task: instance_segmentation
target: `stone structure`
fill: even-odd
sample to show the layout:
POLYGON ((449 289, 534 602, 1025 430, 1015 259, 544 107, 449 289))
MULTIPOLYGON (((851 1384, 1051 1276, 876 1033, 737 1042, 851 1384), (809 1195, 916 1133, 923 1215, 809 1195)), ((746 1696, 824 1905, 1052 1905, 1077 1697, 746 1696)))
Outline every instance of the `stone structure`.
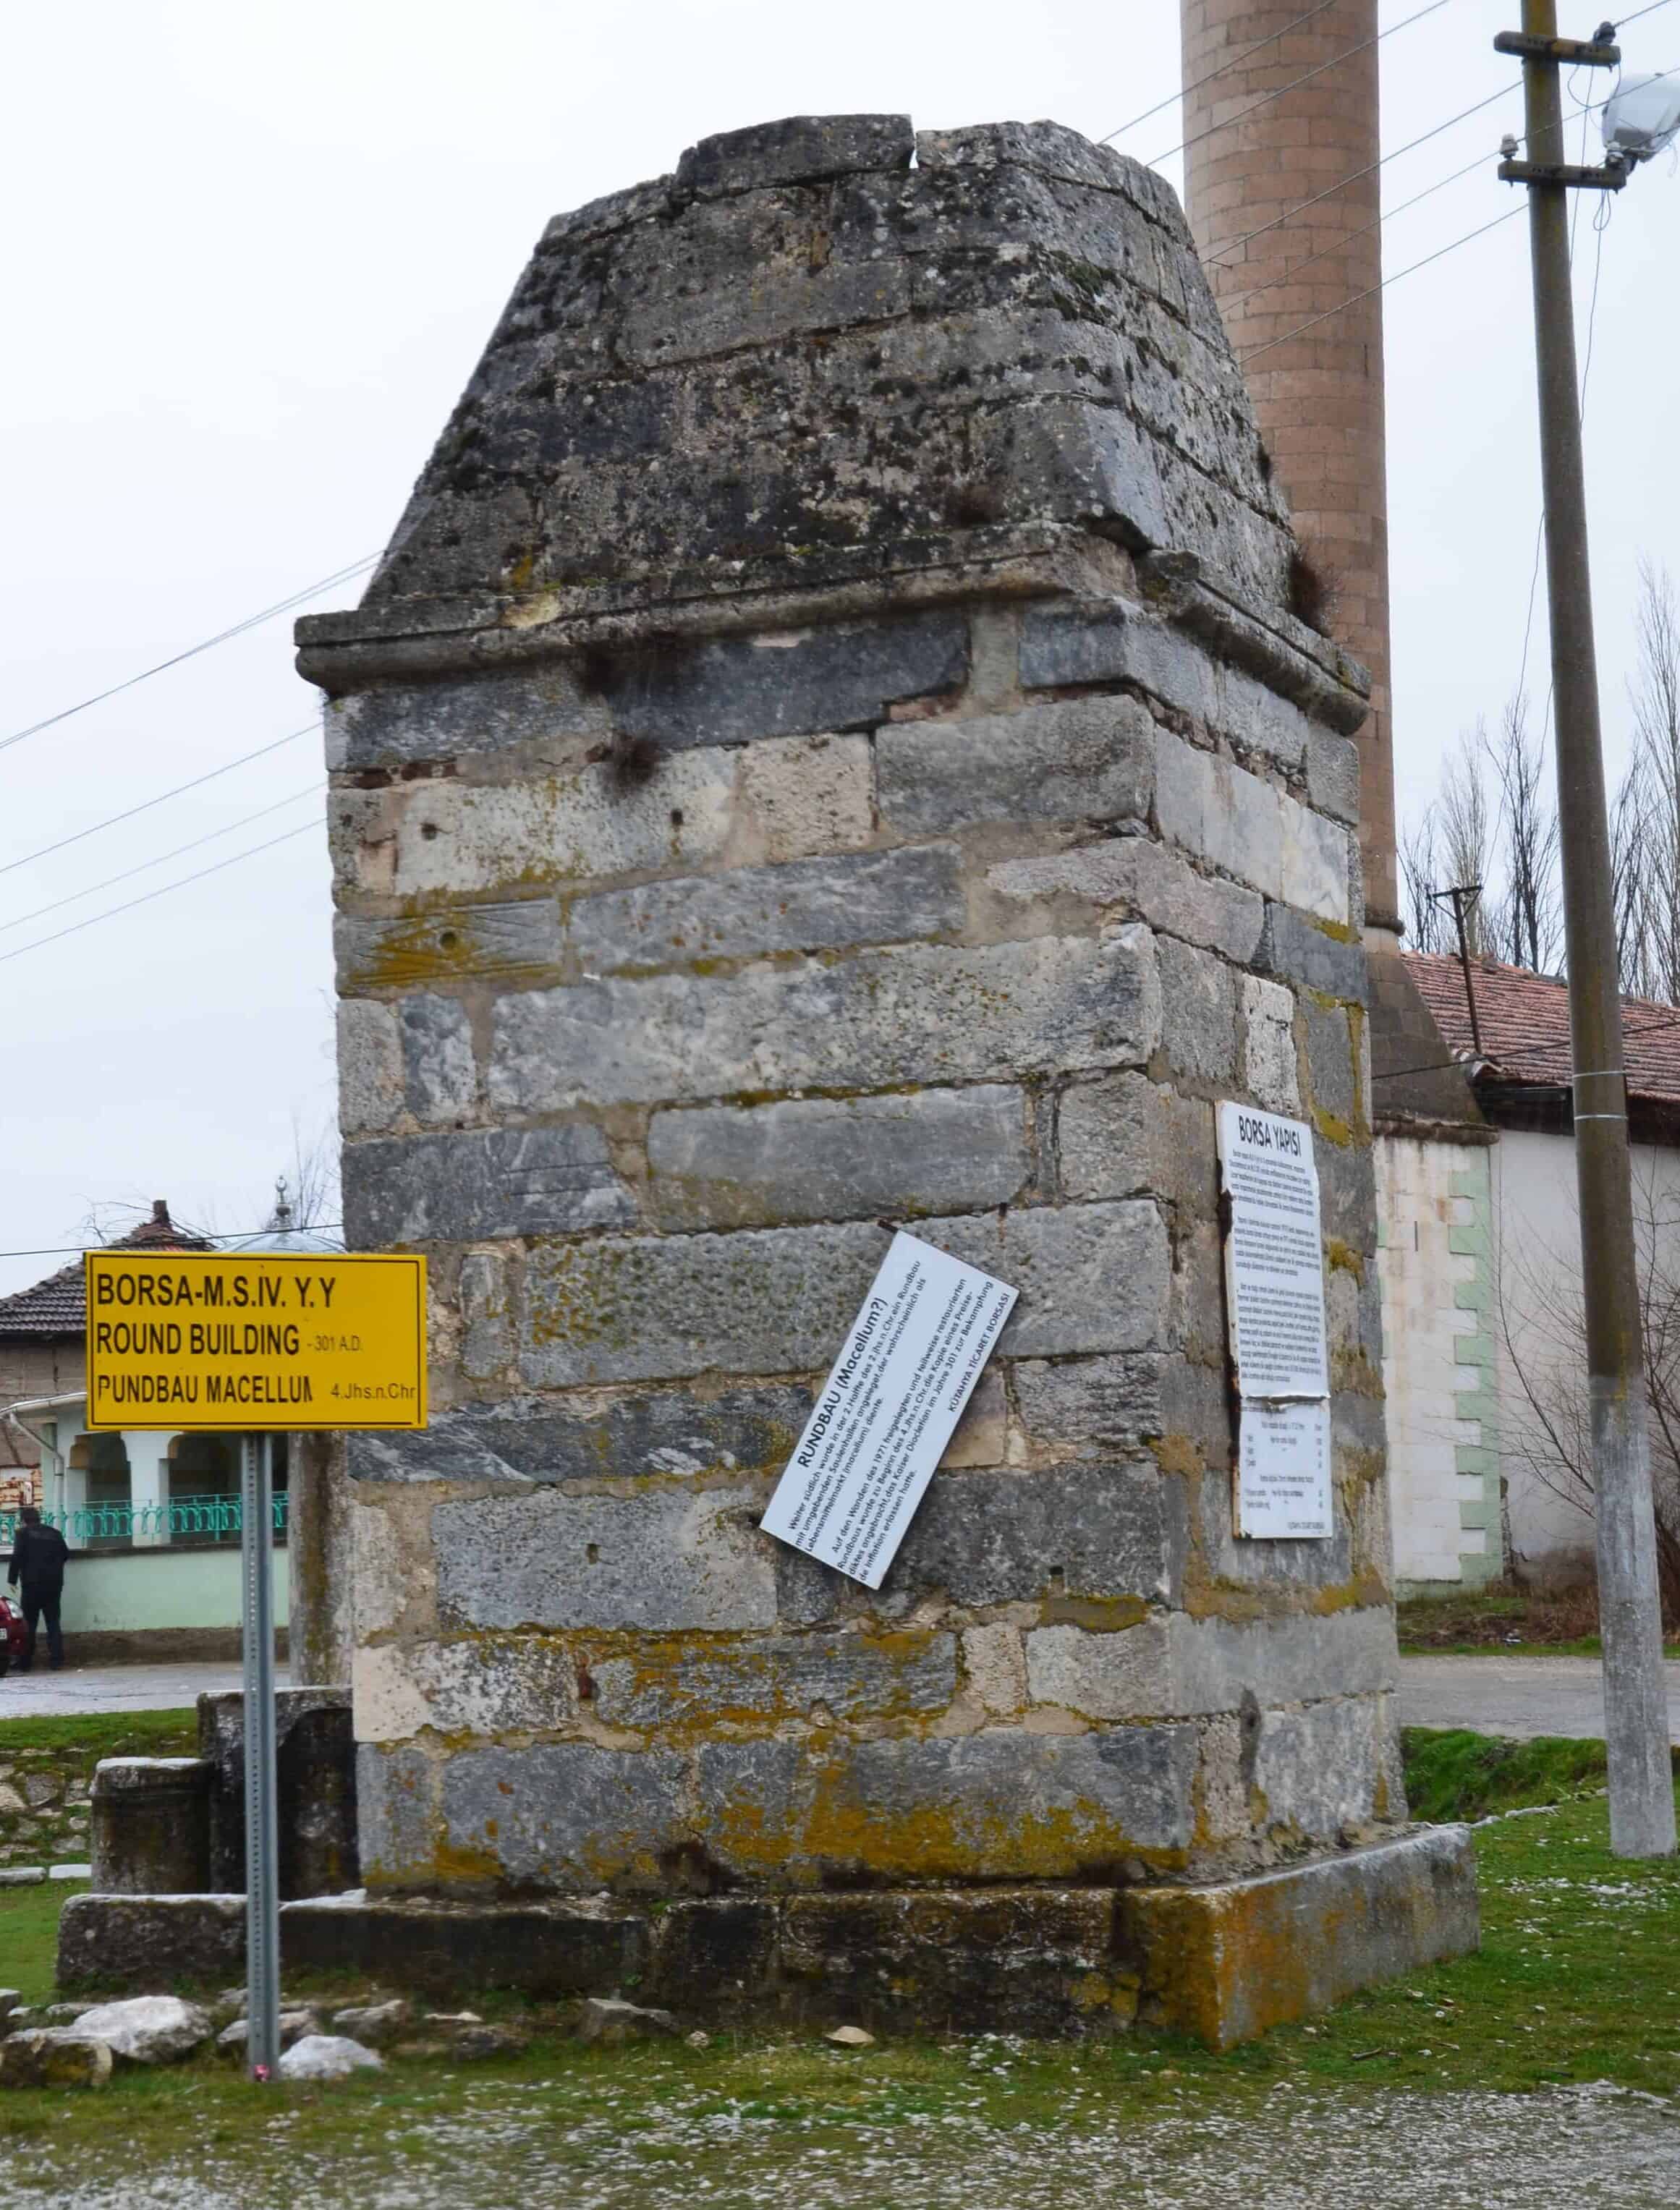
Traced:
POLYGON ((1369 924, 1392 935, 1399 931, 1391 718, 1376 0, 1334 0, 1307 18, 1288 0, 1181 0, 1186 208, 1272 463, 1290 502, 1309 570, 1297 576, 1296 606, 1330 628, 1372 671, 1371 713, 1361 734, 1362 836, 1369 924))
MULTIPOLYGON (((1284 1868, 1379 1839, 1405 1815, 1396 1749, 1357 842, 1363 671, 1289 611, 1291 528, 1176 202, 1149 172, 1048 124, 922 134, 895 116, 797 120, 701 143, 667 177, 550 225, 357 613, 305 619, 299 667, 329 693, 347 1220, 352 1247, 422 1244, 432 1258, 433 1422, 428 1433, 350 1439, 360 1841, 372 1932, 402 1897, 592 1939, 695 1943, 681 1986, 922 1984, 944 2016, 1018 1956, 1054 1984, 1032 2021, 1121 2020, 1169 1978, 1127 1896, 1284 1868), (896 1222, 1018 1286, 1020 1305, 879 1595, 775 1544, 755 1523, 896 1222), (1321 1543, 1236 1540, 1213 1130, 1218 1097, 1301 1114, 1317 1130, 1333 1342, 1337 1531, 1321 1543), (701 1917, 651 1922, 617 1899, 683 1897, 701 1917)), ((1344 1881, 1302 1889, 1304 1918, 1420 1879, 1437 1905, 1338 1984, 1472 1937, 1462 1846, 1401 1840, 1349 1853, 1344 1881)), ((1214 2008, 1236 2018, 1278 1959, 1258 1933, 1214 2008)), ((1208 2020, 1163 1991, 1152 2014, 1208 2020)))

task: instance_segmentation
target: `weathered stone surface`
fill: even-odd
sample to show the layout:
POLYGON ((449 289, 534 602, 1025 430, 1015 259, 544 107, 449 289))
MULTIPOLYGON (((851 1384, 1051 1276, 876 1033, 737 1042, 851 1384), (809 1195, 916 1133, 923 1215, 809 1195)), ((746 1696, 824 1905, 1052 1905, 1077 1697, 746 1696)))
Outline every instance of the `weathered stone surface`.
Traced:
POLYGON ((1092 1633, 1072 1624, 1037 1628, 1024 1638, 1029 1692, 1034 1703, 1062 1707, 1093 1719, 1120 1720, 1156 1717, 1174 1711, 1169 1620, 1157 1613, 1116 1632, 1092 1633))
POLYGON ((620 1999, 589 1997, 582 2003, 577 2033, 582 2041, 609 2046, 623 2045, 632 2041, 676 2038, 680 2029, 675 2018, 665 2009, 639 2006, 620 1999))
POLYGON ((605 728, 607 721, 601 702, 586 697, 571 665, 554 659, 517 673, 481 673, 468 679, 444 680, 420 685, 384 685, 328 702, 324 710, 327 765, 334 770, 399 766, 553 742, 560 735, 605 728))
POLYGON ((787 1101, 754 1108, 713 1108, 657 1114, 649 1128, 650 1201, 655 1222, 662 1230, 772 1225, 791 1221, 922 1215, 1009 1204, 1018 1198, 1032 1171, 1025 1094, 1013 1085, 984 1084, 961 1090, 930 1090, 881 1097, 787 1101))
POLYGON ((505 996, 495 1006, 488 1087, 493 1104, 521 1114, 554 1111, 582 1102, 683 1102, 752 1090, 887 1088, 902 1083, 1008 1079, 1027 1073, 1142 1063, 1158 1039, 1160 1011, 1152 935, 1138 926, 1119 927, 1103 939, 1046 939, 977 948, 926 945, 867 953, 831 966, 810 959, 713 979, 703 992, 684 975, 589 981, 571 987, 505 996))
POLYGON ((1158 1851, 1169 1857, 1188 1847, 1193 1822, 1191 1789, 1196 1755, 1194 1728, 1161 1725, 1074 1736, 1038 1736, 1004 1726, 957 1738, 832 1742, 819 1749, 801 1742, 711 1741, 696 1753, 699 1819, 714 1855, 742 1878, 837 1885, 866 1866, 879 1878, 1070 1877, 1110 1867, 1131 1851, 1158 1851))
POLYGON ((76 2021, 76 2032, 103 2041, 117 2057, 136 2064, 171 2063, 191 2053, 209 2039, 212 2029, 209 2014, 201 2007, 173 1996, 144 1996, 104 2003, 83 2012, 76 2021))
POLYGON ((684 1759, 662 1751, 620 1752, 580 1742, 468 1750, 450 1759, 442 1780, 446 1846, 515 1886, 588 1893, 605 1887, 657 1892, 668 1882, 662 1860, 689 1837, 684 1759))
POLYGON ((390 1742, 410 1739, 429 1727, 444 1734, 493 1736, 501 1732, 551 1729, 573 1718, 577 1708, 579 1660, 573 1651, 533 1633, 495 1634, 480 1632, 459 1639, 360 1647, 352 1660, 357 1741, 390 1742))
POLYGON ((435 1126, 471 1114, 477 1102, 477 1075, 468 1010, 459 1000, 418 993, 402 999, 398 1014, 402 1042, 405 1101, 408 1111, 424 1126, 435 1126))
POLYGON ((1288 982, 1347 1000, 1363 1003, 1369 994, 1363 945, 1329 934, 1302 915, 1283 905, 1269 904, 1255 963, 1260 970, 1288 982))
POLYGON ((653 1933, 655 1949, 649 1991, 679 2008, 750 2011, 761 2002, 763 1991, 776 1980, 782 1913, 780 1899, 721 1895, 705 1899, 676 1900, 660 1912, 653 1933))
POLYGON ((1330 1116, 1347 1132, 1354 1126, 1358 1100, 1353 1060, 1353 1045, 1347 1013, 1339 1007, 1324 1008, 1308 1000, 1305 1006, 1308 1066, 1314 1107, 1318 1114, 1330 1116))
MULTIPOLYGON (((469 1380, 480 1382, 499 1374, 514 1356, 515 1338, 507 1264, 499 1253, 469 1253, 462 1259, 459 1279, 459 1300, 462 1323, 462 1368, 469 1380)), ((352 1180, 360 1175, 360 1162, 352 1180)))
POLYGON ((645 1648, 634 1658, 609 1658, 592 1667, 594 1713, 608 1727, 703 1733, 724 1710, 764 1724, 801 1718, 818 1707, 843 1721, 943 1711, 956 1692, 956 1645, 952 1635, 922 1632, 882 1636, 857 1633, 767 1636, 732 1647, 696 1649, 688 1643, 645 1648))
POLYGON ((612 1164, 604 1132, 592 1123, 573 1122, 546 1128, 474 1130, 363 1144, 356 1148, 344 1178, 347 1240, 358 1250, 430 1241, 560 1234, 629 1225, 636 1219, 636 1201, 612 1164))
POLYGON ((277 2068, 281 2079, 320 2080, 347 2077, 357 2070, 383 2068, 383 2060, 376 2052, 344 2036, 315 2034, 305 2036, 281 2055, 277 2068))
MULTIPOLYGON (((279 2014, 280 2045, 282 2050, 291 2048, 305 2037, 321 2033, 322 2028, 319 2014, 311 2008, 282 2009, 279 2014)), ((215 2035, 215 2050, 224 2056, 242 2059, 247 2052, 250 2038, 249 2020, 241 2015, 215 2035)))
POLYGON ((335 2013, 331 2021, 335 2030, 371 2048, 384 2048, 401 2036, 413 2020, 413 2006, 404 1998, 396 1998, 376 2004, 344 2008, 335 2013))
POLYGON ((172 1978, 224 1981, 244 1967, 245 1947, 245 1898, 241 1894, 152 1897, 82 1894, 69 1898, 59 1921, 57 1978, 63 1987, 156 1984, 172 1978))
POLYGON ((1296 1005, 1292 993, 1284 986, 1251 975, 1242 977, 1240 993, 1243 1021, 1242 1079, 1245 1086, 1261 1105, 1287 1115, 1298 1113, 1301 1106, 1297 1055, 1294 1030, 1296 1005))
POLYGON ((149 1894, 196 1893, 210 1889, 210 1791, 213 1767, 201 1758, 102 1759, 95 1767, 92 1786, 90 1822, 92 1885, 97 1892, 149 1894))
POLYGON ((540 1904, 452 1904, 420 1898, 367 1898, 354 1895, 286 1905, 281 1912, 282 1952, 287 1970, 354 1971, 371 1978, 395 1981, 456 2001, 468 1990, 513 1990, 548 1999, 638 1984, 647 1977, 651 1944, 648 1920, 600 1897, 540 1904))
POLYGON ((345 999, 339 1005, 337 1013, 340 1128, 347 1137, 390 1127, 402 1109, 404 1087, 402 1036, 396 1008, 381 1002, 345 999))
POLYGON ((1236 989, 1231 969, 1219 958, 1164 936, 1157 944, 1163 1004, 1163 1048, 1169 1064, 1180 1077, 1210 1085, 1227 1086, 1233 1077, 1236 1036, 1236 989))
POLYGON ((1353 828, 1359 824, 1360 748, 1355 740, 1314 729, 1308 739, 1306 758, 1308 794, 1314 808, 1353 828))
POLYGON ((1480 1937, 1476 1877, 1469 1829, 1456 1826, 1428 1828, 1248 1880, 1196 1887, 1133 1886, 1119 1898, 1122 1944, 1143 1975, 1140 2021, 1158 2030, 1193 2033, 1218 2049, 1258 2038, 1274 2026, 1314 2015, 1361 1989, 1476 1949, 1480 1937))
POLYGON ((1375 1695, 1345 1695, 1290 1709, 1263 1711, 1254 1764, 1254 1785, 1263 1796, 1270 1821, 1319 1843, 1333 1843, 1345 1828, 1381 1815, 1404 1815, 1404 1796, 1387 1802, 1387 1699, 1375 1695))
POLYGON ((1171 1362, 1163 1355, 1149 1353, 1126 1356, 1101 1356, 1049 1363, 1025 1359, 1014 1364, 1012 1378, 1022 1422, 1035 1443, 1135 1446, 1162 1434, 1169 1421, 1165 1383, 1171 1362))
POLYGON ((748 740, 835 731, 884 721, 891 703, 954 689, 967 673, 967 624, 960 613, 932 612, 895 620, 670 646, 658 656, 638 654, 607 665, 603 686, 615 727, 674 750, 737 743, 748 740))
MULTIPOLYGON (((1190 1716, 1240 1709, 1250 1697, 1266 1708, 1326 1696, 1366 1699, 1393 1686, 1397 1661, 1392 1613, 1371 1608, 1326 1616, 1296 1615, 1243 1623, 1160 1613, 1118 1632, 1092 1632, 1072 1624, 1039 1627, 1026 1637, 1028 1680, 1034 1701, 1063 1706, 1092 1719, 1190 1716)), ((1376 1791, 1369 1747, 1373 1706, 1314 1703, 1304 1716, 1266 1708, 1260 1729, 1261 1755, 1273 1761, 1280 1776, 1275 1817, 1323 1839, 1333 1839, 1343 1823, 1367 1816, 1376 1791), (1321 1719, 1319 1712, 1360 1713, 1360 1751, 1350 1761, 1348 1778, 1329 1796, 1307 1802, 1302 1743, 1320 1743, 1326 1725, 1352 1725, 1352 1718, 1321 1719), (1355 1800, 1366 1804, 1363 1813, 1345 1807, 1355 1800)))
POLYGON ((882 728, 876 740, 879 801, 884 823, 902 835, 934 833, 980 822, 1018 819, 1109 821, 1142 818, 1148 812, 1153 781, 1154 725, 1145 709, 1131 698, 1103 697, 1029 706, 1016 713, 958 721, 913 722, 882 728))
POLYGON ((579 899, 568 915, 567 939, 587 972, 606 972, 620 967, 656 969, 781 951, 914 941, 960 930, 965 911, 956 848, 947 845, 808 860, 767 868, 740 868, 720 875, 682 878, 579 899))
POLYGON ((704 139, 683 154, 674 175, 675 190, 707 199, 777 184, 814 182, 871 170, 907 172, 916 142, 909 116, 856 115, 793 118, 704 139))
POLYGON ((0 2087, 61 2089, 102 2086, 109 2081, 112 2068, 112 2051, 102 2040, 69 2029, 42 2028, 16 2032, 0 2042, 0 2087))
POLYGON ((526 1496, 438 1505, 433 1513, 440 1606, 451 1617, 474 1627, 572 1627, 737 1632, 771 1626, 776 1620, 775 1579, 768 1539, 755 1533, 758 1491, 671 1489, 628 1496, 572 1495, 545 1487, 526 1496))
POLYGON ((784 863, 813 854, 860 849, 874 834, 873 751, 869 740, 862 735, 820 735, 754 742, 728 756, 735 764, 735 824, 743 849, 767 864, 784 863))
POLYGON ((559 961, 562 951, 559 909, 550 898, 496 905, 456 905, 444 915, 429 914, 382 920, 341 915, 335 924, 335 949, 340 990, 398 987, 445 979, 528 983, 559 961))
POLYGON ((1219 953, 1242 964, 1253 958, 1264 919, 1264 902, 1258 894, 1218 877, 1199 875, 1180 854, 1141 835, 1115 836, 1075 851, 1000 863, 987 872, 988 889, 1013 903, 1075 900, 1104 909, 1118 904, 1135 912, 1154 928, 1219 953))
MULTIPOLYGON (((276 1777, 281 1844, 278 1881, 282 1899, 341 1891, 358 1880, 355 1758, 349 1696, 342 1688, 287 1688, 275 1692, 276 1777)), ((202 1694, 198 1700, 199 1754, 212 1767, 210 1886, 221 1892, 245 1886, 244 1706, 241 1693, 202 1694)))
POLYGON ((422 1885, 433 1876, 439 1833, 438 1767, 423 1754, 408 1748, 383 1749, 364 1742, 357 1750, 356 1777, 359 1813, 358 1839, 362 1875, 372 1888, 422 1885))
MULTIPOLYGON (((928 1591, 942 1589, 953 1603, 967 1605, 1044 1600, 1060 1592, 1075 1598, 1176 1601, 1184 1555, 1186 1513, 1180 1486, 1162 1477, 1151 1460, 1099 1464, 1082 1464, 1027 1472, 972 1472, 942 1477, 932 1484, 885 1579, 879 1602, 904 1610, 928 1591)), ((777 1549, 785 1615, 815 1621, 850 1596, 843 1578, 786 1549, 777 1549)))
MULTIPOLYGON (((559 1387, 707 1372, 770 1373, 825 1367, 831 1358, 891 1240, 886 1229, 863 1225, 554 1246, 533 1252, 528 1267, 522 1374, 535 1387, 559 1387)), ((1165 1231, 1153 1205, 1134 1202, 933 1220, 922 1230, 928 1241, 1017 1287, 1021 1299, 999 1340, 999 1350, 1021 1356, 1148 1348, 1164 1340, 1168 1260, 1165 1231)))
POLYGON ((1123 1073, 1071 1084, 1062 1094, 1057 1118, 1059 1164, 1063 1193, 1073 1199, 1103 1199, 1146 1191, 1202 1215, 1211 1215, 1217 1201, 1218 1159, 1212 1103, 1184 1096, 1139 1074, 1123 1073))
POLYGON ((1162 730, 1157 737, 1156 812, 1161 833, 1187 852, 1225 870, 1268 897, 1344 927, 1350 920, 1347 831, 1246 770, 1162 730))

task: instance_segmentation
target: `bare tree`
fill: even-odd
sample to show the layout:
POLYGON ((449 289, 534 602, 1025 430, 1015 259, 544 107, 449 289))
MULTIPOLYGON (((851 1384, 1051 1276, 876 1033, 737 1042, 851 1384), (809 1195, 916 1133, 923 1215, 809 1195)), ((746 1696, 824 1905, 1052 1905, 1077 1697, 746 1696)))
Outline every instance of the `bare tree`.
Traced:
POLYGON ((1489 950, 1513 964, 1541 973, 1551 971, 1558 957, 1561 915, 1558 899, 1558 829, 1543 740, 1529 734, 1526 697, 1520 693, 1507 703, 1496 739, 1481 738, 1500 795, 1498 823, 1502 885, 1498 892, 1484 901, 1489 950))
MULTIPOLYGON (((1484 764, 1489 750, 1485 728, 1479 720, 1473 731, 1460 732, 1456 751, 1448 757, 1442 776, 1439 800, 1441 858, 1447 879, 1435 886, 1439 890, 1477 884, 1489 889, 1493 871, 1492 829, 1484 764)), ((1481 900, 1465 903, 1465 947, 1473 957, 1487 950, 1481 900)))
MULTIPOLYGON (((175 1226, 184 1232, 215 1241, 238 1240, 274 1224, 280 1204, 287 1205, 292 1227, 332 1235, 340 1228, 341 1202, 336 1126, 329 1121, 308 1130, 293 1116, 290 1152, 271 1183, 234 1205, 231 1222, 215 1201, 171 1210, 175 1226)), ((91 1199, 72 1234, 82 1244, 98 1247, 121 1239, 151 1214, 151 1200, 131 1196, 91 1199)))
POLYGON ((1411 950, 1433 953, 1446 948, 1442 914, 1430 895, 1441 879, 1436 808, 1428 806, 1400 837, 1399 855, 1406 905, 1405 933, 1411 950))
POLYGON ((1629 811, 1636 812, 1637 821, 1640 993, 1671 1003, 1680 1001, 1680 616, 1667 570, 1641 559, 1635 626, 1637 662, 1629 692, 1634 726, 1629 811))

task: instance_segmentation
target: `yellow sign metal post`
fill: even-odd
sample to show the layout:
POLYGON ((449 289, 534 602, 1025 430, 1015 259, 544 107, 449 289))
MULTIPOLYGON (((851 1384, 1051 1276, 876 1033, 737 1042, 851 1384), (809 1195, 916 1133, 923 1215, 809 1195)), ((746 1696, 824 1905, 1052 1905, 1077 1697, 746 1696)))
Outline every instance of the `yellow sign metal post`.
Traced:
POLYGON ((426 1422, 425 1257, 416 1254, 363 1255, 151 1252, 111 1249, 86 1253, 88 1426, 90 1430, 298 1431, 424 1428, 426 1422))
POLYGON ((418 1428, 426 1425, 426 1259, 420 1254, 360 1255, 106 1250, 86 1253, 88 1428, 239 1431, 243 1436, 241 1488, 247 1929, 246 2069, 257 2083, 275 2078, 281 2053, 277 1786, 273 1595, 272 1433, 326 1429, 418 1428))

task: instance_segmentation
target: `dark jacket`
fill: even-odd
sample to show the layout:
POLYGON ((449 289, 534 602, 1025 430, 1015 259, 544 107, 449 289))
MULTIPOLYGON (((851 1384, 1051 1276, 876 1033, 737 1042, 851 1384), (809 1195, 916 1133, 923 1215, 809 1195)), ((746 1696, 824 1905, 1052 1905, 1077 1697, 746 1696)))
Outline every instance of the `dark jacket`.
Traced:
POLYGON ((60 1531, 44 1525, 19 1526, 16 1533, 8 1579, 10 1584, 21 1584, 24 1589, 55 1593, 62 1590, 68 1547, 60 1531))

